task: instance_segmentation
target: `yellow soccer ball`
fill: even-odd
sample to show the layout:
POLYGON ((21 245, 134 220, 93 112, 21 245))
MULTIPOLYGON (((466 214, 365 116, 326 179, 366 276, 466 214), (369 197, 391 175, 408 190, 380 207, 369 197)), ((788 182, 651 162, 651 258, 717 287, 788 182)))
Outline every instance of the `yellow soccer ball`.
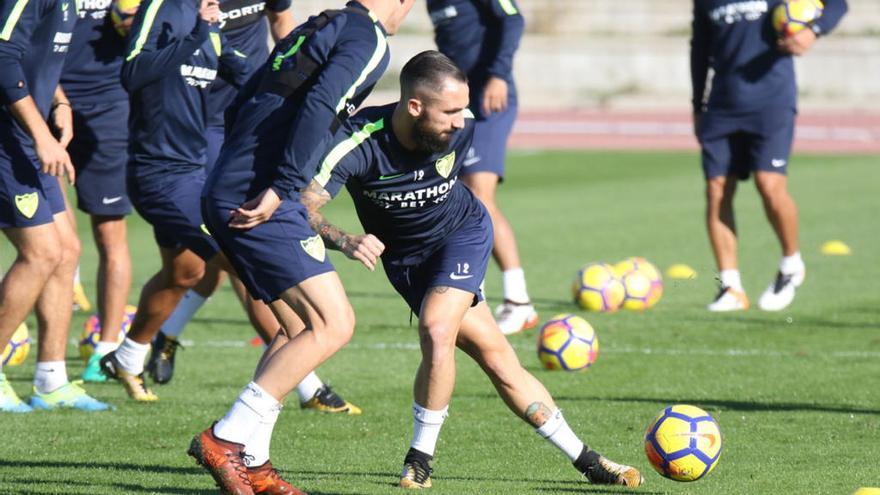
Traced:
MULTIPOLYGON (((100 339, 101 325, 99 318, 97 314, 92 314, 85 322, 79 341, 79 352, 82 359, 87 362, 93 353, 100 339)), ((133 321, 137 308, 128 304, 125 308, 125 313, 118 339, 118 343, 122 343, 133 321)))
POLYGON ((573 300, 583 309, 590 311, 605 312, 612 312, 617 310, 621 307, 625 295, 624 288, 611 265, 604 263, 590 263, 581 268, 576 275, 572 285, 573 300))
POLYGON ((593 328, 587 321, 580 317, 572 314, 559 314, 552 318, 542 326, 538 336, 538 357, 546 369, 572 371, 585 370, 593 364, 598 356, 599 348, 598 338, 593 328))
POLYGON ((126 21, 133 17, 142 0, 114 0, 110 13, 111 22, 118 34, 123 37, 126 37, 130 28, 130 23, 126 23, 126 21))
POLYGON ((625 291, 625 295, 622 307, 629 310, 646 310, 657 304, 663 293, 662 275, 656 267, 645 259, 640 257, 633 257, 615 264, 614 269, 620 279, 625 291))
POLYGON ((676 481, 695 481, 705 476, 716 467, 722 451, 722 436, 717 423, 706 411, 692 405, 673 405, 663 410, 648 427, 645 436, 645 449, 648 460, 656 471, 663 476, 676 481))
POLYGON ((810 23, 821 17, 824 7, 822 1, 818 0, 785 0, 774 8, 771 14, 772 23, 775 30, 781 37, 788 37, 809 27, 810 23))
POLYGON ((23 322, 17 327, 10 340, 4 349, 0 358, 3 366, 14 366, 22 364, 28 356, 31 341, 27 325, 23 322))

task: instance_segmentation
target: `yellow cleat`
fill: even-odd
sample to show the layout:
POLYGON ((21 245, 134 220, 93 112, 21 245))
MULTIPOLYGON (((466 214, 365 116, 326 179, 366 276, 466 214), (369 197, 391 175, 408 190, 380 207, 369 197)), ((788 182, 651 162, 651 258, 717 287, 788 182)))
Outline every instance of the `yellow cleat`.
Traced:
POLYGON ((331 413, 336 413, 352 415, 358 415, 362 414, 362 410, 358 407, 346 401, 332 390, 328 385, 323 385, 316 393, 313 397, 306 402, 301 404, 301 409, 312 409, 320 412, 331 413))
POLYGON ((136 401, 141 402, 154 402, 158 400, 158 396, 145 386, 143 373, 137 376, 127 372, 120 367, 115 355, 115 351, 112 351, 99 360, 102 372, 110 378, 113 378, 121 383, 130 397, 136 401))
POLYGON ((400 478, 399 485, 401 488, 412 489, 424 489, 433 487, 431 479, 432 470, 430 457, 411 448, 404 461, 403 471, 400 478))
POLYGON ((92 306, 87 296, 81 283, 75 282, 73 289, 73 309, 76 311, 80 311, 87 312, 91 310, 92 306))

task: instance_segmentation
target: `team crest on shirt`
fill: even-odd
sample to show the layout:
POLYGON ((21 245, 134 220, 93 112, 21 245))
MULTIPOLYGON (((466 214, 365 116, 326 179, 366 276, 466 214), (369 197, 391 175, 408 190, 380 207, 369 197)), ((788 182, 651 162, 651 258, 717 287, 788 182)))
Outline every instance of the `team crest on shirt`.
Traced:
POLYGON ((452 152, 436 161, 435 166, 438 173, 444 178, 448 178, 453 168, 455 161, 455 151, 452 152))
POLYGON ((300 241, 301 246, 306 253, 318 261, 323 263, 326 255, 325 246, 322 239, 317 235, 300 241))
POLYGON ((15 202, 16 206, 22 215, 29 219, 33 217, 38 208, 39 202, 39 198, 36 192, 15 196, 15 202))

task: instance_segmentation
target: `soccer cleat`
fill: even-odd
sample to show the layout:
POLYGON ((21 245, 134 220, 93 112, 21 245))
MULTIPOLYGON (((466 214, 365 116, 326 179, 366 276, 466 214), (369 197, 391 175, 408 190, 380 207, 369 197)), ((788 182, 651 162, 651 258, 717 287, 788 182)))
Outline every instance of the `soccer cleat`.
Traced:
POLYGON ((73 289, 73 310, 87 312, 91 310, 92 306, 87 296, 81 283, 75 281, 73 289))
POLYGON ((300 404, 302 409, 313 409, 321 412, 332 413, 339 413, 353 415, 359 415, 363 412, 360 408, 346 401, 332 390, 329 385, 323 385, 310 400, 300 404))
POLYGON ((253 492, 258 495, 307 495, 293 486, 282 478, 269 460, 264 465, 253 467, 247 467, 247 474, 252 486, 253 492))
POLYGON ((89 396, 83 388, 76 382, 68 382, 68 383, 52 392, 44 394, 38 392, 35 387, 33 393, 30 399, 30 406, 34 409, 49 410, 61 408, 71 408, 90 412, 112 410, 112 406, 97 400, 89 396))
POLYGON ((170 382, 173 377, 176 351, 179 348, 183 348, 179 341, 175 338, 167 335, 160 331, 151 343, 152 347, 151 357, 146 367, 148 373, 155 383, 164 384, 170 382))
POLYGON ((129 396, 136 401, 141 402, 153 402, 158 400, 158 396, 146 387, 143 374, 135 375, 127 372, 120 367, 114 351, 112 351, 100 359, 100 364, 102 372, 107 376, 121 382, 129 396))
POLYGON ((758 305, 760 309, 767 311, 778 311, 783 309, 790 305, 795 296, 795 289, 803 283, 805 276, 805 270, 800 271, 792 274, 783 274, 781 271, 777 273, 775 280, 770 284, 760 297, 758 305))
POLYGON ((244 445, 223 440, 213 434, 213 425, 193 438, 187 453, 195 459, 197 463, 209 471, 223 494, 242 495, 254 495, 255 491, 244 462, 244 445))
POLYGON ((584 446, 580 456, 573 463, 574 467, 579 471, 588 479, 591 484, 602 485, 621 485, 633 488, 640 486, 644 481, 644 479, 638 470, 632 467, 613 462, 584 446))
POLYGON ((107 381, 108 377, 101 371, 100 360, 103 356, 95 352, 93 352, 88 361, 85 369, 82 375, 82 381, 89 383, 102 383, 107 381))
POLYGON ((399 483, 400 488, 414 489, 431 488, 432 482, 430 477, 432 473, 432 457, 415 449, 410 448, 405 458, 402 472, 399 483))
POLYGON ((749 308, 749 301, 744 291, 738 291, 729 287, 722 286, 714 301, 707 306, 707 310, 714 312, 727 312, 732 311, 745 310, 749 308))
POLYGON ((19 398, 4 374, 0 371, 0 412, 24 413, 31 412, 33 409, 19 398))
POLYGON ((506 300, 496 308, 495 315, 497 323, 503 334, 508 335, 532 328, 538 324, 539 318, 534 306, 530 303, 516 303, 510 300, 506 300))

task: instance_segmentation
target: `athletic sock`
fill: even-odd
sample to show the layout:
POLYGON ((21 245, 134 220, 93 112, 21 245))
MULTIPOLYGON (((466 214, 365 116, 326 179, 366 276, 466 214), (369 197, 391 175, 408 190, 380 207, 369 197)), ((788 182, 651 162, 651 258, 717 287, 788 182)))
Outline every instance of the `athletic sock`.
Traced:
MULTIPOLYGON (((254 440, 255 434, 261 423, 274 423, 282 406, 278 401, 256 383, 252 381, 246 385, 226 415, 215 424, 213 431, 216 436, 224 440, 241 444, 248 446, 254 440)), ((258 440, 254 448, 260 449, 258 440)), ((265 446, 268 452, 268 441, 265 446)))
POLYGON ((204 305, 208 298, 203 297, 193 290, 189 290, 177 305, 172 313, 159 330, 166 335, 175 338, 179 338, 184 328, 200 308, 204 305))
POLYGON ((80 272, 80 265, 78 264, 75 271, 74 278, 74 285, 79 284, 81 283, 80 272))
POLYGON ((738 269, 728 269, 720 271, 720 279, 722 287, 727 287, 740 292, 744 292, 741 280, 740 273, 738 269))
POLYGON ((253 467, 265 464, 270 458, 270 446, 274 427, 283 406, 279 402, 277 406, 269 410, 266 416, 260 418, 250 438, 246 441, 244 450, 247 455, 245 458, 246 465, 253 467))
POLYGON ((298 395, 300 403, 303 404, 307 402, 315 396, 316 394, 324 385, 320 378, 313 372, 311 372, 296 386, 296 391, 298 395))
POLYGON ((122 344, 115 350, 115 356, 122 370, 133 375, 140 375, 144 370, 144 363, 150 348, 150 344, 141 344, 129 338, 125 338, 122 344))
POLYGON ((503 277, 503 291, 505 299, 517 303, 524 304, 530 301, 526 288, 526 283, 523 268, 515 268, 513 269, 505 270, 502 275, 503 277))
POLYGON ((557 409, 551 415, 550 419, 543 425, 535 430, 536 432, 555 446, 573 461, 577 460, 584 449, 585 445, 570 428, 563 416, 561 410, 557 409))
POLYGON ((53 361, 37 362, 34 376, 33 383, 37 391, 42 394, 47 394, 54 391, 68 383, 68 379, 66 369, 66 363, 63 361, 53 361))
POLYGON ((102 356, 107 354, 112 351, 116 350, 120 345, 116 342, 109 342, 99 341, 96 346, 94 351, 97 355, 102 356))
POLYGON ((805 266, 799 250, 790 256, 783 256, 780 262, 779 269, 781 273, 788 275, 803 271, 805 266))
POLYGON ((411 448, 419 451, 429 456, 433 456, 442 425, 445 419, 448 415, 448 406, 440 410, 429 410, 413 402, 414 427, 414 431, 411 444, 411 448))

